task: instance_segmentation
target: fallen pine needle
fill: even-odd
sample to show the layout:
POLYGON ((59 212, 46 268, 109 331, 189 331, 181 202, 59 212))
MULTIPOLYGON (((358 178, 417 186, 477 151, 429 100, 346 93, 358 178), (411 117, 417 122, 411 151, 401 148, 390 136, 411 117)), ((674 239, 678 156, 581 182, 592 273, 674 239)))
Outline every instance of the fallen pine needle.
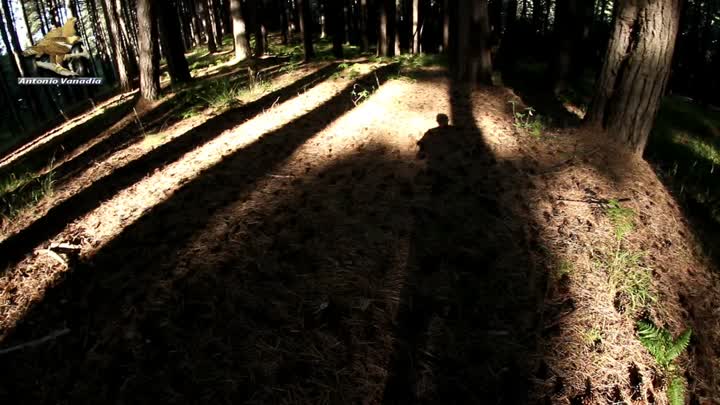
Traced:
POLYGON ((40 345, 55 339, 66 334, 70 332, 69 327, 64 329, 55 331, 48 335, 44 337, 31 341, 5 349, 0 350, 0 355, 2 355, 23 349, 40 345))

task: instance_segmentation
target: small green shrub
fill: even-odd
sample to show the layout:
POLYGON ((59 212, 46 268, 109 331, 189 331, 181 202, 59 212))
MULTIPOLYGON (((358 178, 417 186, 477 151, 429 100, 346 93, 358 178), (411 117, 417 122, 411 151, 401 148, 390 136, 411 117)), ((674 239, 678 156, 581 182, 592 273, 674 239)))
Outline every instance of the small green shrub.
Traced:
POLYGON ((546 126, 542 116, 538 115, 532 107, 528 107, 521 111, 517 111, 516 102, 514 101, 508 101, 512 105, 514 122, 513 123, 517 131, 523 133, 536 137, 541 137, 546 128, 546 126))

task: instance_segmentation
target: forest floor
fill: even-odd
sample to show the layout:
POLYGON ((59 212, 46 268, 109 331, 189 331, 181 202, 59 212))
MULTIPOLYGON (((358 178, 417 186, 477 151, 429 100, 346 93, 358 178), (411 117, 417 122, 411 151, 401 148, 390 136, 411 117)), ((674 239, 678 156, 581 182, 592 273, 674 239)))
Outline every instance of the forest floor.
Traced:
POLYGON ((505 86, 473 90, 449 80, 443 67, 404 62, 357 59, 340 64, 323 62, 304 65, 268 60, 266 81, 251 82, 244 71, 223 71, 221 85, 203 83, 131 114, 53 163, 53 191, 2 223, 0 255, 7 264, 0 278, 0 400, 27 403, 245 403, 253 404, 500 403, 663 403, 675 377, 683 377, 692 403, 720 401, 720 285, 715 267, 676 201, 647 162, 626 155, 592 132, 543 126, 524 115, 525 101, 505 86), (662 367, 637 339, 637 320, 650 320, 676 337, 689 327, 693 332, 689 347, 670 367, 662 367), (438 114, 448 115, 450 126, 439 125, 438 114), (229 95, 215 88, 238 89, 229 95))

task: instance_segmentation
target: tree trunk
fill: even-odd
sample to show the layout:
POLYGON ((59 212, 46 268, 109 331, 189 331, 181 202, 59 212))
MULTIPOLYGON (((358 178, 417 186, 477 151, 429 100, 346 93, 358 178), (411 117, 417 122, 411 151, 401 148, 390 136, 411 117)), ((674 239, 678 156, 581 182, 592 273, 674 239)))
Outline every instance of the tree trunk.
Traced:
POLYGON ((361 50, 366 52, 369 48, 370 44, 369 38, 368 15, 368 0, 360 0, 360 20, 361 50))
POLYGON ((492 84, 492 68, 490 42, 490 31, 488 7, 488 0, 460 0, 456 11, 457 15, 456 39, 457 43, 455 61, 456 61, 455 72, 456 79, 471 83, 492 84))
POLYGON ((392 25, 392 30, 394 34, 394 55, 401 55, 401 40, 400 33, 401 35, 400 24, 400 20, 403 14, 401 5, 403 0, 395 0, 395 6, 391 21, 392 25))
POLYGON ((39 4, 40 0, 33 0, 33 5, 38 16, 39 22, 40 20, 40 29, 43 36, 47 34, 47 23, 45 19, 45 17, 39 4))
POLYGON ((208 4, 208 0, 196 0, 196 8, 197 12, 201 19, 204 30, 205 36, 207 40, 207 45, 209 53, 213 53, 217 52, 217 48, 214 37, 212 29, 212 22, 210 16, 208 4))
POLYGON ((443 52, 448 53, 450 46, 450 23, 451 17, 450 0, 444 0, 443 7, 443 21, 442 44, 443 52))
POLYGON ((24 69, 22 61, 22 49, 20 45, 16 29, 14 25, 14 20, 10 10, 9 0, 2 0, 2 10, 5 17, 6 27, 8 32, 11 48, 7 49, 8 54, 12 54, 14 60, 20 74, 20 75, 24 75, 24 69))
POLYGON ((214 25, 213 31, 215 35, 215 43, 218 48, 222 47, 223 41, 223 27, 221 13, 221 9, 220 0, 210 0, 210 11, 211 15, 214 25))
POLYGON ((572 68, 573 58, 573 53, 577 36, 577 28, 579 17, 577 0, 557 0, 555 13, 556 19, 555 28, 557 51, 552 71, 554 75, 554 90, 557 95, 567 88, 567 80, 572 68))
POLYGON ((230 4, 231 16, 233 24, 233 33, 235 52, 235 59, 238 61, 246 60, 250 53, 250 46, 246 36, 246 26, 242 11, 241 0, 230 0, 230 4))
POLYGON ((614 28, 608 47, 603 66, 587 118, 589 125, 603 129, 610 136, 623 143, 636 154, 641 154, 644 150, 665 90, 670 71, 679 23, 681 0, 622 0, 619 5, 614 28))
POLYGON ((155 12, 153 4, 153 0, 136 0, 137 10, 138 36, 140 77, 140 90, 142 97, 148 100, 157 100, 160 96, 159 73, 159 57, 157 25, 154 16, 155 12))
POLYGON ((420 53, 420 0, 412 0, 412 53, 416 54, 420 53))
POLYGON ((278 0, 277 5, 280 16, 281 34, 282 44, 285 45, 289 44, 289 33, 288 18, 286 8, 283 0, 278 0))
POLYGON ((298 0, 299 4, 299 13, 300 27, 303 39, 304 49, 304 58, 306 62, 315 57, 315 53, 312 41, 311 15, 310 4, 310 0, 298 0))
POLYGON ((109 28, 110 49, 112 51, 118 77, 118 82, 121 91, 125 92, 131 89, 130 79, 128 69, 127 55, 118 23, 117 15, 113 0, 104 0, 105 7, 104 8, 105 12, 106 24, 109 28))
POLYGON ((343 58, 343 42, 345 31, 345 14, 343 5, 336 1, 330 0, 328 3, 327 14, 329 18, 329 24, 332 33, 333 49, 333 55, 337 58, 343 58))
POLYGON ((177 4, 175 0, 157 0, 159 9, 158 18, 158 23, 160 39, 163 53, 167 62, 169 74, 173 83, 179 83, 191 81, 191 76, 187 61, 184 55, 184 48, 182 42, 177 39, 181 37, 180 27, 177 13, 175 12, 177 4))
POLYGON ((264 55, 266 50, 265 38, 264 33, 265 33, 263 8, 262 4, 262 0, 250 0, 245 3, 250 10, 251 18, 250 18, 253 28, 255 40, 255 57, 260 57, 264 55))
POLYGON ((204 31, 202 25, 201 15, 197 11, 197 6, 195 6, 193 2, 199 0, 185 0, 185 3, 191 16, 192 22, 193 39, 195 46, 198 46, 204 42, 204 38, 203 35, 204 31))
POLYGON ((380 16, 378 42, 378 52, 379 56, 393 56, 395 51, 395 40, 394 23, 396 11, 395 0, 380 0, 379 5, 379 12, 380 16))

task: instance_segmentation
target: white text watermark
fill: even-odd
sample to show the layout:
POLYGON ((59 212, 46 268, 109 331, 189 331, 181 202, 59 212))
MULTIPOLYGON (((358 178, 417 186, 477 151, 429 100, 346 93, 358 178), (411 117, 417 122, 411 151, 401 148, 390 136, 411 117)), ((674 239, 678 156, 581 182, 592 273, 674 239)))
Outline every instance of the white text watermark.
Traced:
POLYGON ((99 77, 82 77, 64 78, 42 77, 22 77, 18 79, 18 85, 100 85, 104 84, 104 79, 99 77))

